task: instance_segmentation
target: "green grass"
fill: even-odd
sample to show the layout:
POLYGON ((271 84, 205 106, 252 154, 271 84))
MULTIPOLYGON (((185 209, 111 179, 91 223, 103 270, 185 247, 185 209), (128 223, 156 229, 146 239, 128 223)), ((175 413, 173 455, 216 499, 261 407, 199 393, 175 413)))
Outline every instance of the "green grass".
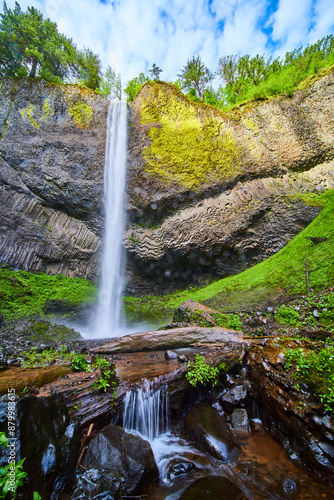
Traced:
POLYGON ((153 297, 139 298, 129 297, 125 298, 126 310, 133 315, 136 314, 144 320, 155 315, 163 315, 167 316, 180 304, 186 300, 191 299, 199 302, 216 300, 216 305, 222 303, 224 298, 230 294, 247 291, 268 290, 268 295, 273 291, 278 292, 288 289, 289 294, 307 292, 304 263, 306 256, 310 271, 310 285, 313 290, 319 290, 327 287, 334 283, 334 189, 321 194, 312 194, 299 196, 309 205, 316 205, 324 207, 314 221, 310 224, 281 250, 270 258, 237 275, 222 279, 200 289, 189 289, 162 297, 153 297), (305 237, 328 237, 326 241, 315 245, 305 237))
POLYGON ((85 302, 93 302, 96 296, 97 290, 94 284, 85 279, 77 278, 68 278, 61 275, 50 276, 42 273, 36 274, 20 270, 16 271, 8 268, 0 268, 0 311, 6 319, 12 319, 37 314, 43 316, 43 306, 47 300, 65 300, 69 303, 75 305, 85 302))

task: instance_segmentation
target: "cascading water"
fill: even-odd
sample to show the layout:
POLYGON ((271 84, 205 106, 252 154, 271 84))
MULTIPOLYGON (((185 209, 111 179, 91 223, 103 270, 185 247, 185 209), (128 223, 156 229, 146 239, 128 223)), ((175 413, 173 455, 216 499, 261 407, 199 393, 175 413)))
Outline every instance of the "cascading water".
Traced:
POLYGON ((158 437, 160 433, 168 430, 168 398, 167 387, 165 386, 154 392, 154 384, 145 379, 141 388, 135 388, 127 392, 124 398, 123 405, 123 426, 125 430, 138 432, 140 434, 151 442, 158 437))
POLYGON ((126 101, 112 101, 109 106, 108 114, 106 150, 104 172, 104 195, 105 217, 104 251, 102 265, 102 277, 97 312, 95 331, 95 337, 107 337, 120 331, 122 327, 122 294, 124 286, 124 257, 122 247, 122 239, 125 221, 124 199, 126 171, 127 143, 127 106, 126 101))

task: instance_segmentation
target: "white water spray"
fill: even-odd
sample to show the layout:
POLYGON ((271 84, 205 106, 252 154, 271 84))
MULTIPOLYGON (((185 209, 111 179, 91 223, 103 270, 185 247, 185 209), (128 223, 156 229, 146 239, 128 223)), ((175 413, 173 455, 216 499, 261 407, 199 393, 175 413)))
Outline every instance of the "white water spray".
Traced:
POLYGON ((104 171, 104 195, 105 217, 104 251, 102 265, 102 277, 97 312, 95 331, 95 337, 99 338, 118 335, 122 327, 122 295, 124 287, 124 256, 122 248, 122 238, 124 230, 125 220, 124 200, 126 169, 127 143, 127 106, 126 101, 114 101, 109 104, 107 130, 107 138, 104 171))

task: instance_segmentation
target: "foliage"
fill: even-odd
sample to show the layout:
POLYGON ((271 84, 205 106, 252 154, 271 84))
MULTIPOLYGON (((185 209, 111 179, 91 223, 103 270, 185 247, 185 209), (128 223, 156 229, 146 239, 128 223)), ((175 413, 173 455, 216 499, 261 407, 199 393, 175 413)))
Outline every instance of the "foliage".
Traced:
POLYGON ((0 76, 19 77, 28 76, 33 78, 38 77, 44 78, 50 81, 60 82, 66 79, 80 78, 82 83, 88 87, 94 89, 98 88, 100 79, 101 65, 98 57, 90 49, 78 50, 71 39, 58 32, 57 25, 48 19, 44 19, 43 14, 33 7, 28 7, 26 12, 22 11, 20 6, 16 1, 14 9, 9 9, 4 1, 4 13, 0 15, 0 76))
POLYGON ((217 325, 217 326, 222 327, 228 328, 236 330, 243 330, 243 326, 242 322, 237 314, 225 314, 221 313, 215 315, 215 321, 217 325))
POLYGON ((152 80, 159 80, 160 78, 160 74, 163 70, 158 67, 154 62, 153 65, 151 69, 148 71, 152 74, 151 75, 152 80))
POLYGON ((77 54, 77 59, 79 67, 78 74, 80 83, 93 90, 98 89, 101 81, 102 73, 101 69, 102 65, 98 55, 94 54, 89 48, 85 48, 77 54))
POLYGON ((145 83, 149 81, 149 79, 144 73, 140 73, 138 77, 133 78, 132 80, 128 81, 127 86, 124 90, 128 97, 128 101, 133 101, 145 83))
POLYGON ((279 307, 275 316, 275 319, 281 323, 282 324, 287 324, 291 326, 296 326, 299 319, 299 312, 290 307, 283 305, 279 307))
POLYGON ((217 384, 219 376, 219 369, 211 366, 206 362, 204 357, 199 354, 196 354, 194 363, 188 361, 187 368, 187 372, 185 376, 187 380, 191 385, 196 386, 199 384, 206 385, 207 383, 211 383, 213 387, 217 384))
MULTIPOLYGON (((27 473, 23 471, 23 464, 26 458, 24 458, 14 464, 9 464, 4 467, 0 467, 0 499, 5 499, 9 494, 11 498, 15 498, 17 488, 23 486, 24 479, 27 475, 27 473), (13 478, 15 483, 13 486, 13 478)), ((0 432, 0 445, 4 446, 6 450, 8 445, 8 440, 4 432, 0 432)))
POLYGON ((42 273, 36 274, 18 270, 15 271, 8 267, 0 268, 0 285, 1 311, 6 319, 18 318, 35 314, 44 316, 43 309, 46 300, 65 300, 70 304, 77 305, 84 301, 91 302, 95 301, 97 289, 94 284, 85 279, 77 278, 68 278, 61 275, 50 276, 42 273))
POLYGON ((213 80, 214 76, 212 72, 208 69, 202 61, 199 55, 197 57, 193 56, 193 58, 188 60, 185 66, 181 69, 181 73, 177 75, 182 80, 183 84, 183 88, 189 91, 191 89, 195 90, 196 96, 203 101, 203 96, 204 92, 207 88, 209 83, 213 80))
MULTIPOLYGON (((43 352, 38 352, 37 347, 33 347, 30 351, 21 353, 24 358, 23 365, 26 368, 33 368, 47 366, 51 364, 55 363, 55 361, 64 362, 74 362, 73 358, 76 356, 76 353, 68 353, 66 347, 67 346, 62 346, 61 351, 52 348, 41 351, 43 352)), ((76 365, 78 366, 78 361, 76 365)))
POLYGON ((331 343, 323 346, 318 352, 313 351, 304 352, 303 348, 287 349, 285 353, 285 358, 286 362, 285 366, 286 370, 291 370, 293 379, 296 381, 296 388, 299 389, 301 383, 305 383, 309 388, 313 390, 317 398, 327 411, 334 415, 334 345, 331 343))
POLYGON ((122 88, 121 75, 116 73, 114 69, 108 66, 104 76, 101 81, 100 89, 100 93, 106 97, 110 99, 115 99, 122 100, 122 88))
POLYGON ((264 56, 257 55, 252 58, 248 55, 239 57, 232 55, 221 57, 218 64, 218 74, 225 85, 221 92, 225 107, 230 107, 236 104, 252 99, 263 99, 267 97, 282 94, 292 95, 302 81, 317 74, 334 63, 334 35, 328 35, 312 45, 307 46, 303 51, 302 47, 286 54, 284 60, 278 58, 273 61, 270 57, 267 61, 264 56))
POLYGON ((72 361, 72 369, 76 371, 87 371, 88 365, 85 356, 81 354, 79 354, 75 356, 72 361))

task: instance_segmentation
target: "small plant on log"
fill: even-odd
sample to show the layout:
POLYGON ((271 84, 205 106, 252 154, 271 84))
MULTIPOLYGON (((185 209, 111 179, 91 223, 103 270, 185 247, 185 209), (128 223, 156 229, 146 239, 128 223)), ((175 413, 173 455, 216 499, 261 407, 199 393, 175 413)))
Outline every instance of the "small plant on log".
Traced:
POLYGON ((206 385, 207 383, 211 383, 213 387, 217 384, 219 376, 219 369, 211 366, 206 362, 204 357, 199 354, 196 354, 194 363, 188 361, 187 368, 187 372, 185 376, 188 382, 195 387, 199 384, 206 385))

